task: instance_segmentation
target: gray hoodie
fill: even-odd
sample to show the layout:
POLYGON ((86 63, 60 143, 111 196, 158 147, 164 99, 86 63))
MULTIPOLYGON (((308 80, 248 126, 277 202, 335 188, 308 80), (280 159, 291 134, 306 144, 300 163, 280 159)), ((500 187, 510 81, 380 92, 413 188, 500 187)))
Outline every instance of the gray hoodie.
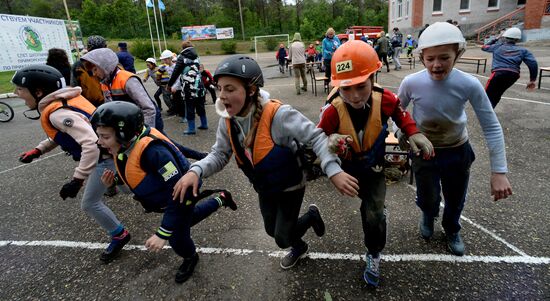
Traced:
MULTIPOLYGON (((140 107, 144 115, 145 124, 151 127, 155 127, 155 120, 156 108, 154 103, 141 82, 140 78, 136 76, 132 76, 127 82, 124 88, 124 92, 131 98, 138 107, 140 107)), ((81 60, 90 62, 103 71, 106 76, 100 81, 109 87, 117 69, 117 65, 119 64, 118 58, 115 52, 108 48, 100 48, 89 52, 81 58, 81 60)), ((112 101, 110 94, 105 96, 105 102, 112 101)))
MULTIPOLYGON (((280 146, 287 147, 295 151, 298 149, 294 139, 304 144, 312 143, 314 151, 320 159, 322 168, 329 178, 342 171, 339 158, 333 154, 329 153, 327 145, 328 140, 322 129, 316 127, 316 125, 299 112, 288 105, 282 105, 277 111, 272 122, 271 129, 271 135, 274 143, 280 146)), ((216 137, 216 142, 207 157, 199 161, 192 164, 190 170, 194 172, 202 178, 210 176, 221 170, 229 161, 233 153, 225 119, 230 118, 221 100, 218 98, 216 102, 216 111, 220 117, 216 137)), ((238 138, 243 146, 243 141, 246 134, 250 131, 251 121, 254 112, 253 108, 248 115, 243 117, 233 117, 242 131, 238 138)), ((263 90, 260 90, 262 105, 269 101, 269 93, 263 90)), ((300 187, 292 187, 287 190, 296 189, 300 187)), ((301 186, 306 185, 303 182, 301 186)))

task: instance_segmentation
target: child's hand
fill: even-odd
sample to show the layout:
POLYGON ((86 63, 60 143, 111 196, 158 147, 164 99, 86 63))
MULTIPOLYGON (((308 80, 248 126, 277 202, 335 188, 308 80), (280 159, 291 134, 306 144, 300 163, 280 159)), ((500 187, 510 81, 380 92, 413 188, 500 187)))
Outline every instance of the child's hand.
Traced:
POLYGON ((341 194, 349 196, 354 197, 358 195, 359 186, 358 184, 358 180, 352 176, 343 171, 338 173, 330 178, 331 181, 341 194))
POLYGON ((507 178, 506 174, 496 173, 492 173, 491 178, 491 194, 494 198, 494 201, 498 201, 498 200, 507 198, 508 196, 512 195, 512 189, 508 179, 507 178))
POLYGON ((343 135, 335 133, 329 136, 328 141, 328 148, 330 152, 335 154, 338 155, 345 155, 349 149, 350 145, 353 141, 352 137, 348 135, 343 135))
POLYGON ((167 241, 167 240, 161 238, 155 234, 153 234, 150 238, 146 240, 145 245, 146 248, 150 251, 154 252, 158 252, 166 245, 167 241))
POLYGON ((111 187, 114 183, 115 174, 114 171, 108 169, 104 169, 104 171, 101 177, 101 180, 104 185, 108 187, 111 187))
POLYGON ((428 160, 436 155, 435 154, 434 148, 432 144, 424 135, 420 133, 417 133, 412 135, 409 138, 409 143, 411 147, 412 151, 416 156, 420 156, 421 151, 422 152, 424 160, 428 160))
POLYGON ((179 199, 180 203, 184 203, 184 199, 188 188, 191 186, 193 189, 193 196, 197 197, 198 193, 199 176, 195 172, 189 171, 181 178, 178 181, 174 186, 172 195, 175 202, 179 199))

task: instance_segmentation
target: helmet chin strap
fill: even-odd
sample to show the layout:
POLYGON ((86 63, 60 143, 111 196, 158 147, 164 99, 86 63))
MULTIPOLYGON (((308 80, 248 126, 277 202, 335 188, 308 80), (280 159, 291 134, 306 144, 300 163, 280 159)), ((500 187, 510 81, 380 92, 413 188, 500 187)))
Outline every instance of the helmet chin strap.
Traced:
POLYGON ((23 114, 26 118, 33 120, 37 120, 40 119, 41 115, 41 114, 38 109, 38 104, 40 100, 40 98, 36 95, 36 91, 33 91, 29 90, 29 91, 36 101, 37 106, 36 107, 35 109, 31 109, 24 111, 23 114), (35 117, 27 115, 27 113, 34 111, 35 110, 38 116, 35 117))

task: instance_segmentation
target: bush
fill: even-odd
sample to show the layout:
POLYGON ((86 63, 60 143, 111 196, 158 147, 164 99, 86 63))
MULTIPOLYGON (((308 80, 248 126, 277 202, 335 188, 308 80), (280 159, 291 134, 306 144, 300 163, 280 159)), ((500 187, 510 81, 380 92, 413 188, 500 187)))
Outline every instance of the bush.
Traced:
POLYGON ((277 48, 278 44, 277 40, 274 38, 270 37, 265 40, 265 44, 268 51, 273 51, 277 48))
POLYGON ((221 44, 221 48, 224 53, 227 54, 235 54, 236 52, 236 46, 237 46, 236 42, 232 41, 223 41, 221 44))
POLYGON ((145 60, 150 57, 153 57, 153 50, 150 41, 144 40, 136 40, 132 45, 130 51, 134 57, 136 57, 140 59, 145 60))

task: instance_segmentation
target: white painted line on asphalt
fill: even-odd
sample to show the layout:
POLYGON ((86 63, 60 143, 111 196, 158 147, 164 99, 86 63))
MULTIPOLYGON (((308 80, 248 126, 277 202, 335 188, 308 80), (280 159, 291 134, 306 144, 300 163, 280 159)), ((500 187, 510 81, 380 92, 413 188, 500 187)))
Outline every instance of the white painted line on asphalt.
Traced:
MULTIPOLYGON (((513 245, 509 243, 492 231, 476 223, 470 219, 462 215, 461 215, 460 219, 462 219, 484 232, 490 236, 494 239, 502 243, 515 252, 525 257, 530 257, 526 253, 521 250, 513 245)), ((412 185, 407 184, 407 186, 416 192, 416 187, 412 185)), ((444 208, 444 204, 442 202, 439 207, 444 208)))
MULTIPOLYGON (((462 257, 444 254, 383 254, 382 259, 387 262, 438 262, 461 263, 507 263, 530 264, 550 264, 550 257, 518 256, 480 256, 470 255, 462 257)), ((0 247, 13 246, 21 246, 60 247, 84 249, 103 249, 107 247, 108 243, 100 243, 69 241, 0 241, 0 247)), ((216 254, 245 256, 253 254, 264 254, 270 257, 281 258, 288 253, 284 251, 270 251, 246 249, 202 247, 198 247, 197 252, 205 254, 216 254)), ((364 260, 364 254, 342 253, 331 253, 311 252, 306 256, 311 259, 360 261, 364 260)), ((123 249, 144 251, 147 249, 142 245, 128 245, 123 249)), ((171 247, 166 247, 163 249, 168 249, 171 247)))
POLYGON ((63 154, 66 152, 61 152, 53 154, 52 154, 33 161, 31 163, 23 164, 17 166, 0 172, 0 175, 6 173, 23 167, 27 167, 52 157, 57 156, 61 154, 63 154))

